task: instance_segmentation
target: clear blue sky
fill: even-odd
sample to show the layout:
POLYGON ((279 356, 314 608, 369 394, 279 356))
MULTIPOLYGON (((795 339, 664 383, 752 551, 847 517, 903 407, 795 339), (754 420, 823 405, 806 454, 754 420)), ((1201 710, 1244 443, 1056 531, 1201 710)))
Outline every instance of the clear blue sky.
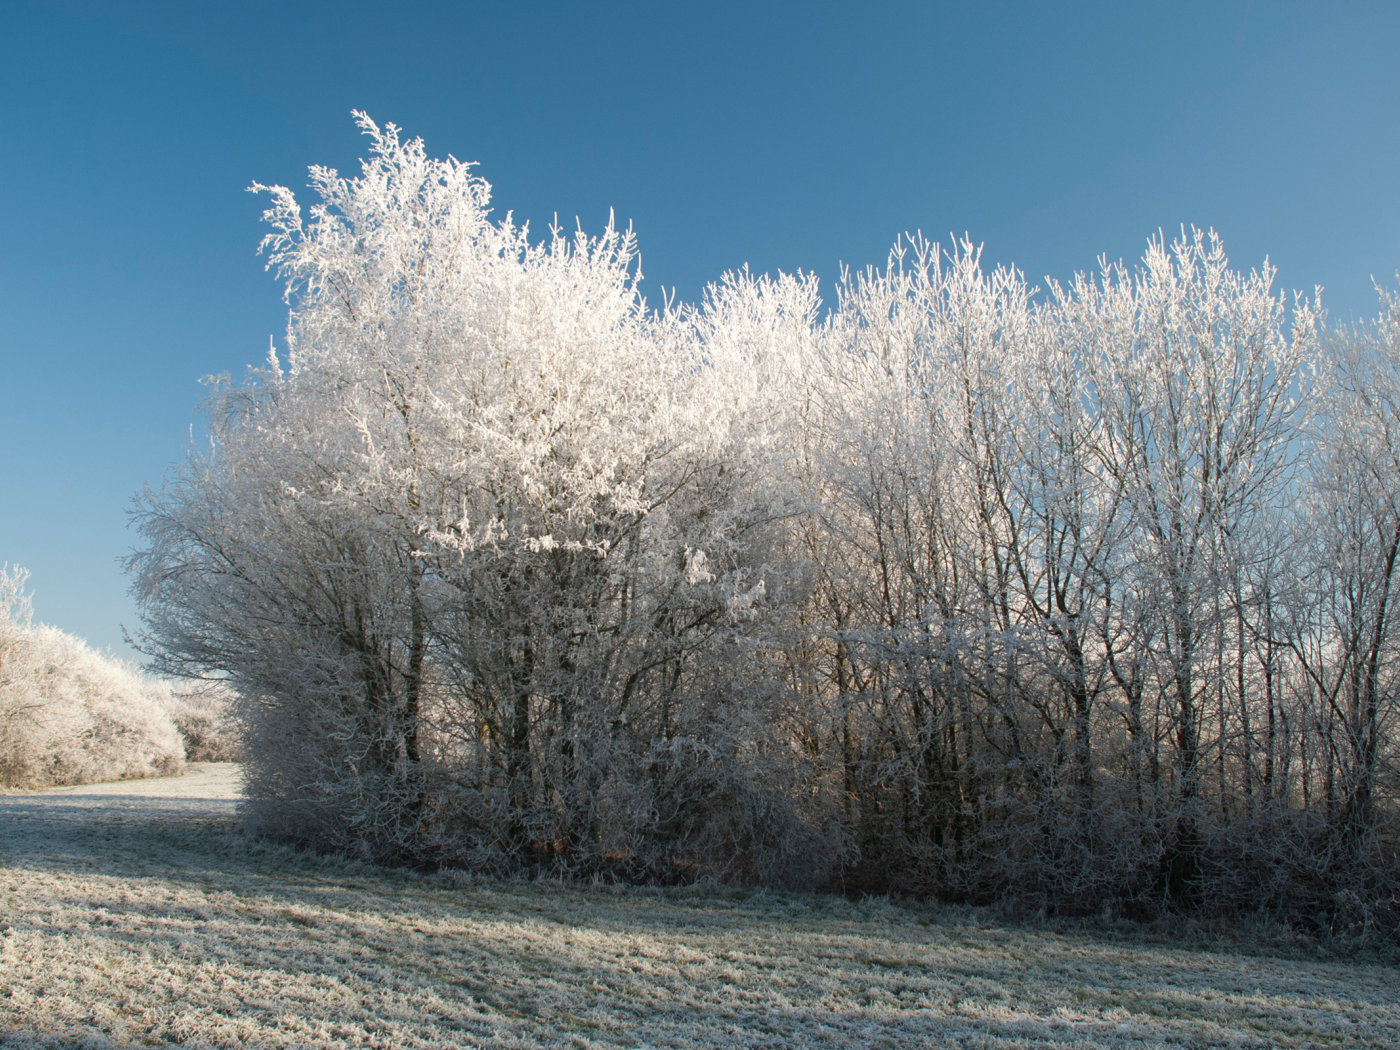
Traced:
POLYGON ((1373 314, 1372 275, 1391 283, 1400 261, 1400 4, 1038 3, 1034 4, 619 3, 267 4, 2 3, 0 17, 0 559, 30 568, 38 617, 126 656, 119 625, 137 626, 118 561, 137 538, 124 527, 131 494, 184 454, 206 373, 242 373, 285 328, 279 289, 256 256, 261 200, 241 191, 253 180, 302 188, 310 163, 353 170, 364 149, 348 114, 356 107, 425 139, 430 153, 478 161, 497 203, 541 232, 553 214, 597 232, 611 207, 639 233, 649 298, 674 285, 687 301, 728 267, 817 271, 828 289, 839 265, 881 263, 899 232, 972 233, 990 261, 1016 264, 1038 281, 1093 268, 1098 255, 1135 260, 1155 230, 1214 226, 1237 266, 1278 265, 1280 288, 1323 288, 1333 319, 1373 314))

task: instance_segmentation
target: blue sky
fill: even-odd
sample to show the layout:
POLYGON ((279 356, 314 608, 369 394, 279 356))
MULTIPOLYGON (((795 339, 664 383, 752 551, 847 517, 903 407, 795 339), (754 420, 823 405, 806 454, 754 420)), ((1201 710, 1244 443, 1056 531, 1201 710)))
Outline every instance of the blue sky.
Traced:
POLYGON ((495 205, 542 231, 553 215, 597 232, 611 209, 638 232, 649 299, 659 302, 663 285, 691 301, 726 268, 817 271, 828 291, 840 264, 881 264, 899 232, 970 233, 989 261, 1015 264, 1038 282, 1094 267, 1098 255, 1135 260, 1154 231, 1214 226, 1241 269, 1272 259, 1282 288, 1323 289, 1333 320, 1374 313, 1372 275, 1390 284, 1400 266, 1400 4, 883 4, 768 3, 256 4, 28 3, 0 2, 0 390, 0 560, 29 567, 37 617, 125 655, 120 625, 138 625, 118 561, 137 539, 125 526, 130 497, 198 438, 199 377, 256 364, 285 325, 279 289, 256 255, 261 200, 241 191, 254 180, 303 188, 310 163, 353 170, 364 149, 349 116, 354 107, 424 138, 431 153, 473 160, 495 188, 495 205))

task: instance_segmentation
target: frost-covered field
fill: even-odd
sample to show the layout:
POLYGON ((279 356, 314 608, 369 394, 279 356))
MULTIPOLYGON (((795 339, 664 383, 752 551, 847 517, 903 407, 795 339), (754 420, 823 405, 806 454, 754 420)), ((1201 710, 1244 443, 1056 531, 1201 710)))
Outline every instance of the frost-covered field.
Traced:
POLYGON ((0 1046, 577 1046, 581 1047, 814 1046, 1083 1046, 1184 1045, 1400 1046, 1400 972, 1384 967, 1269 959, 1113 942, 977 924, 967 911, 925 911, 821 897, 468 882, 317 858, 246 840, 232 829, 236 766, 196 763, 187 777, 0 796, 0 889, 4 895, 0 965, 0 1046))

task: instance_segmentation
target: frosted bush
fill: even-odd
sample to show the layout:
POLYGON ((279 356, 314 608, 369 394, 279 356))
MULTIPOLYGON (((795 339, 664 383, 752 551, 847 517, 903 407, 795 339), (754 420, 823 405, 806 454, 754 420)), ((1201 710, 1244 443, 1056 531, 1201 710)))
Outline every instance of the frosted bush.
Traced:
POLYGON ((185 757, 189 761, 237 761, 241 753, 241 731, 233 712, 236 695, 224 682, 213 681, 169 683, 151 679, 151 688, 156 691, 160 703, 174 723, 184 742, 185 757))
POLYGON ((19 569, 0 572, 0 774, 0 786, 31 787, 85 783, 180 773, 184 763, 184 745, 173 721, 159 700, 162 686, 118 660, 96 652, 80 640, 53 627, 29 625, 29 606, 21 591, 26 573, 19 569))

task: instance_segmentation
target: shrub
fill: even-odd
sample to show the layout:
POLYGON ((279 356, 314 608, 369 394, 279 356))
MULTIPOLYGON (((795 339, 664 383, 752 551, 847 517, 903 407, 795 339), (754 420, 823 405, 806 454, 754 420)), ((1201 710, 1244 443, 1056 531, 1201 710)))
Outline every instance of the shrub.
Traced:
POLYGON ((31 626, 22 587, 27 574, 18 569, 0 571, 0 786, 33 788, 175 774, 183 771, 184 749, 179 732, 161 702, 163 686, 120 661, 94 651, 81 640, 49 626, 31 626))
POLYGON ((155 681, 154 685, 159 691, 161 705, 173 721, 183 740, 186 762, 218 762, 239 761, 242 755, 242 733, 234 709, 238 697, 227 684, 217 681, 174 682, 155 681))

